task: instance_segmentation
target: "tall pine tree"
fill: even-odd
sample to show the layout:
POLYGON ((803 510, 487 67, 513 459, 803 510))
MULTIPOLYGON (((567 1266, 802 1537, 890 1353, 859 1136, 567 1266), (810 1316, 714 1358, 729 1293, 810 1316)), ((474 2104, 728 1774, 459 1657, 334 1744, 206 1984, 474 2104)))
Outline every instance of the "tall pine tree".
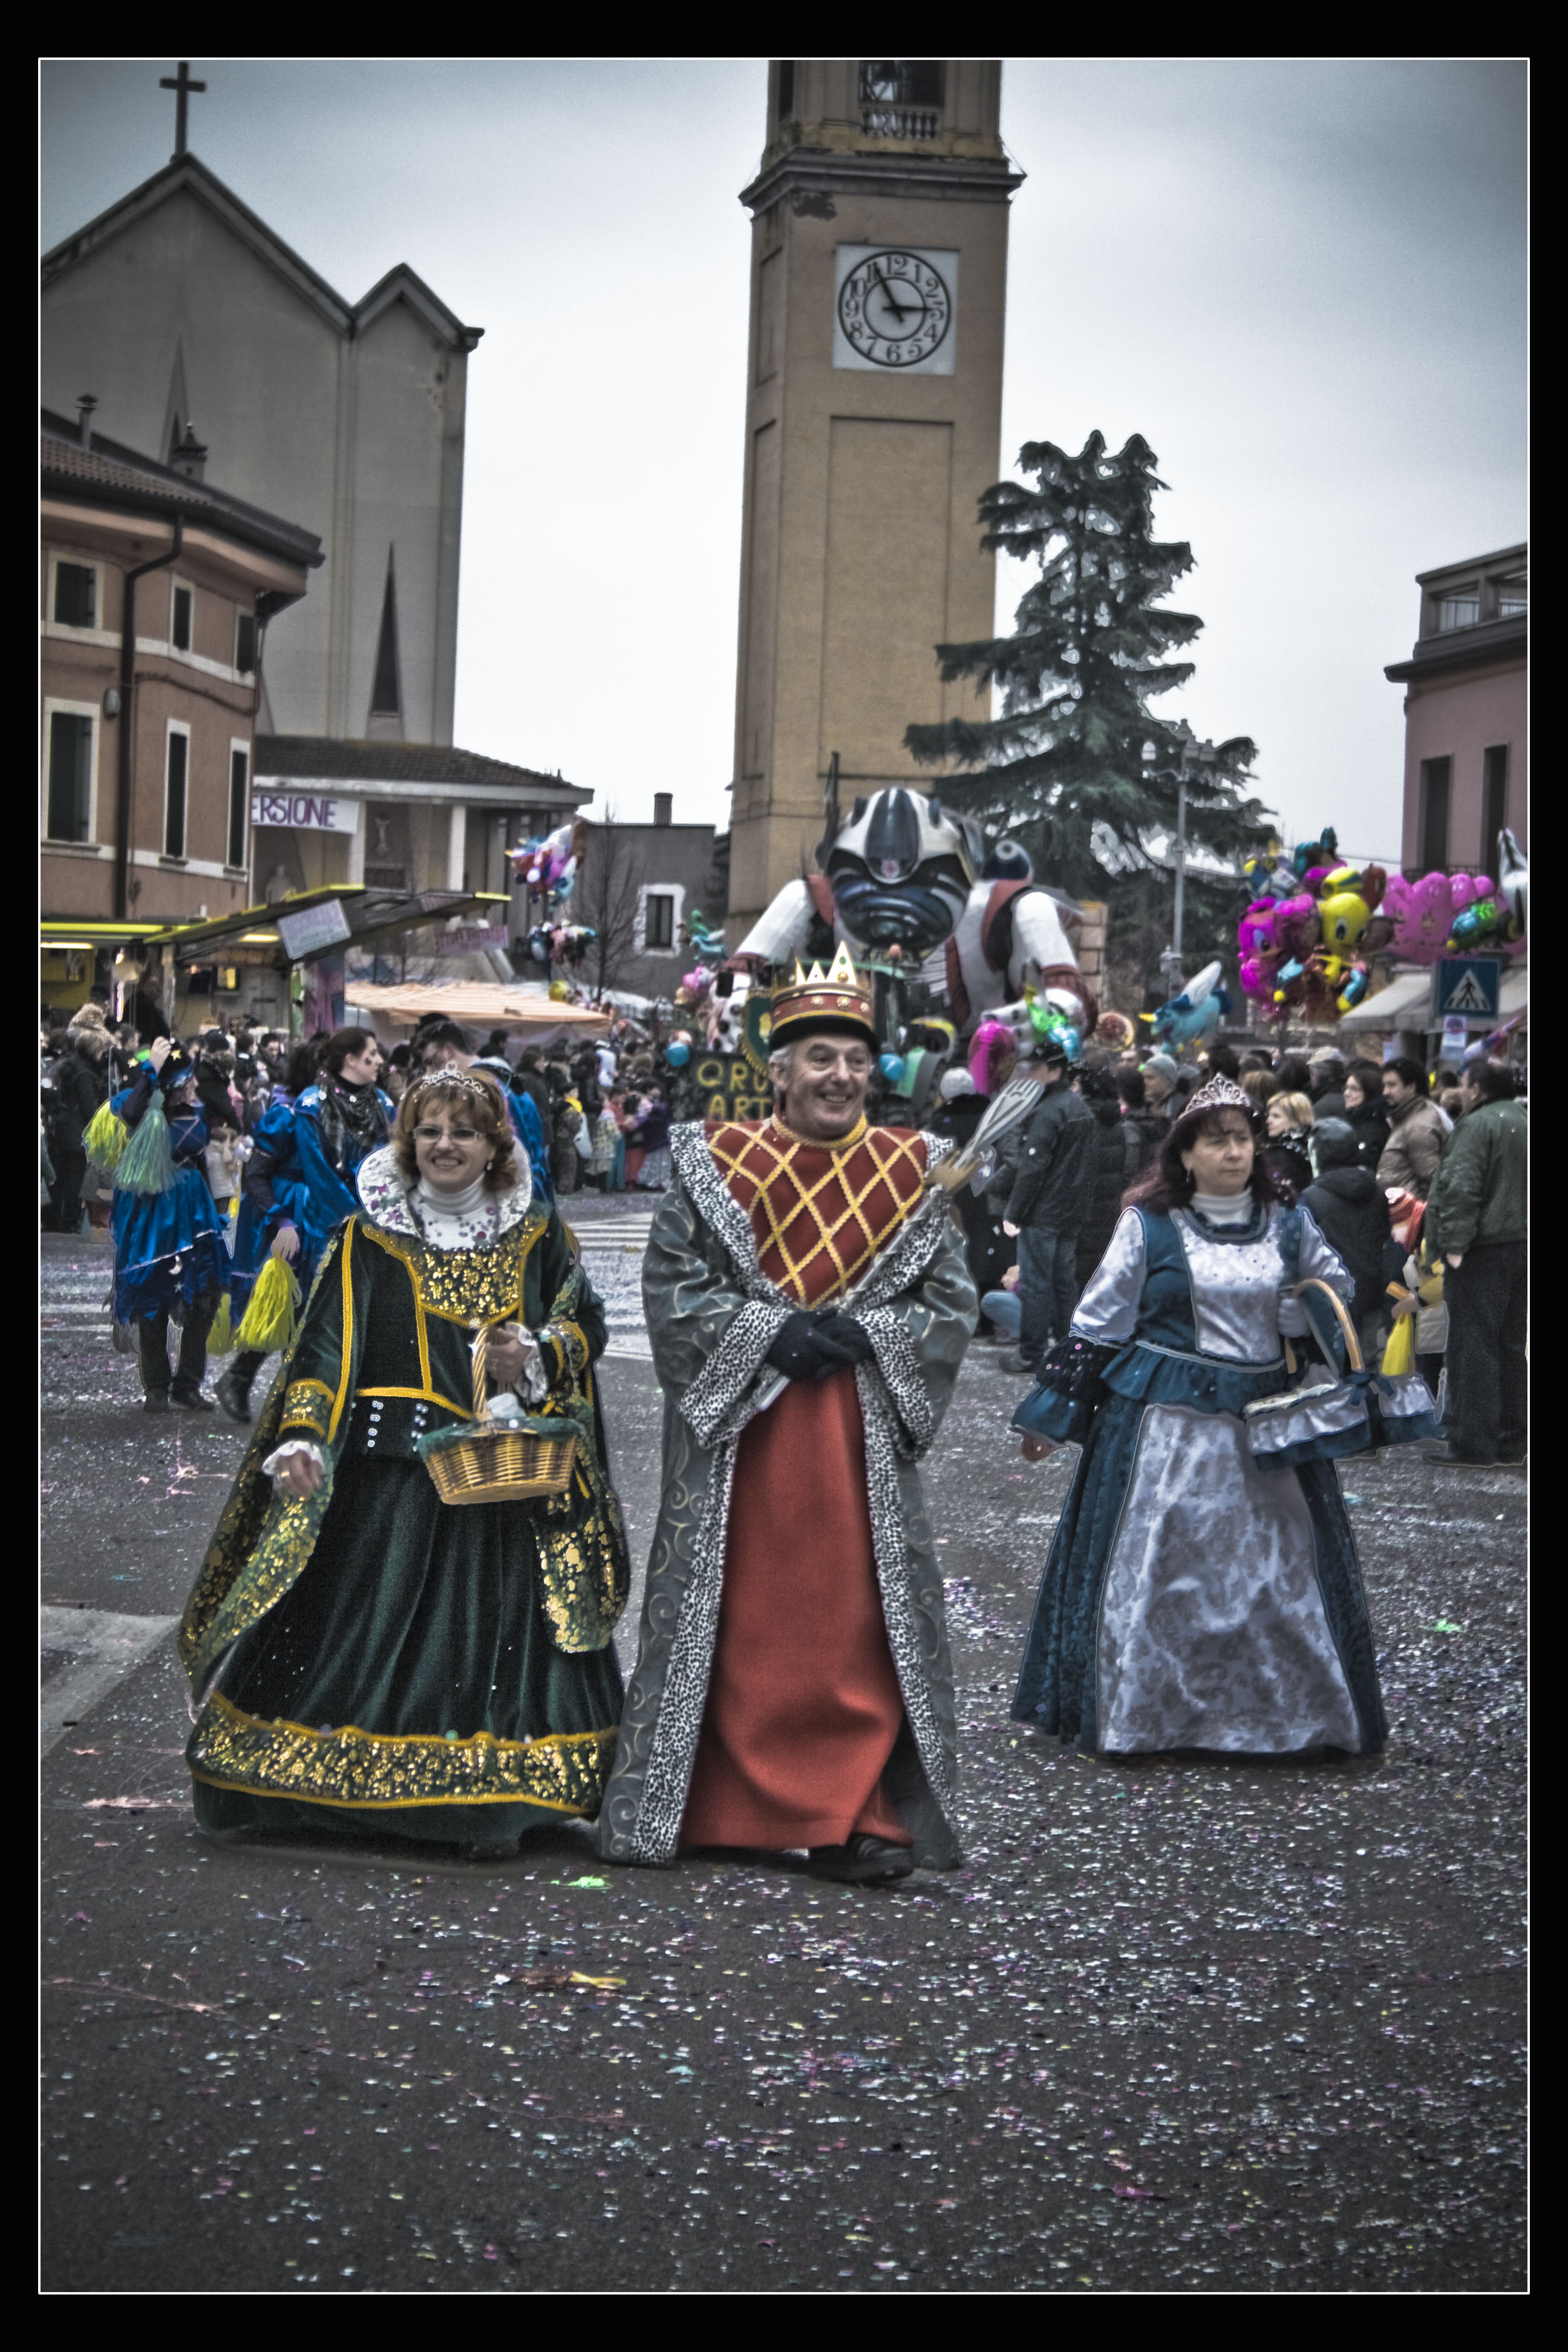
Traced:
MULTIPOLYGON (((986 549, 1039 562, 1040 576, 1020 601, 1011 637, 937 647, 946 682, 966 677, 1001 689, 1000 717, 909 727, 904 740, 920 762, 958 761, 962 772, 942 781, 942 798, 1026 843, 1042 879, 1082 896, 1120 899, 1130 884, 1147 897, 1151 836, 1175 834, 1184 736, 1147 707, 1193 677, 1194 665, 1165 656, 1194 640, 1204 625, 1196 615, 1156 607, 1194 563, 1189 545, 1152 538, 1152 492, 1163 488, 1152 450, 1136 435, 1113 457, 1097 431, 1076 457, 1046 441, 1024 446, 1018 463, 1037 487, 1005 481, 986 492, 978 509, 986 549)), ((1257 746, 1239 736, 1216 746, 1213 763, 1188 773, 1187 839, 1228 859, 1251 853, 1268 836, 1259 803, 1245 796, 1257 746)), ((1204 891, 1195 895, 1194 942, 1205 931, 1204 891)))

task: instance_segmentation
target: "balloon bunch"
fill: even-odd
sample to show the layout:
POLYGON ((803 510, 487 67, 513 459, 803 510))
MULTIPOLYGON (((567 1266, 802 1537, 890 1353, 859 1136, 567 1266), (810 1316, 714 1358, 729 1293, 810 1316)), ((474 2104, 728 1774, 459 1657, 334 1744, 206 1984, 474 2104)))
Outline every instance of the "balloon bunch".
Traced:
POLYGON ((542 966, 580 965, 596 936, 595 930, 588 926, 558 922, 538 924, 531 930, 523 943, 523 952, 529 961, 542 966))
POLYGON ((1500 880, 1495 884, 1488 876, 1432 872, 1411 882, 1397 877, 1390 880, 1384 904, 1394 921, 1394 946, 1400 957, 1417 962, 1433 962, 1442 956, 1478 952, 1512 957, 1522 951, 1525 944, 1528 901, 1528 862, 1513 834, 1506 828, 1500 835, 1500 880))
POLYGON ((1228 995, 1221 983, 1222 963, 1216 959, 1195 974, 1174 997, 1151 1016, 1153 1039, 1163 1047, 1177 1047, 1198 1041, 1217 1030, 1223 1015, 1230 1010, 1228 995))
POLYGON ((1337 862, 1337 836, 1330 827, 1314 842, 1300 844, 1289 858, 1248 860, 1242 877, 1255 895, 1237 928, 1241 984, 1245 992, 1265 1004, 1276 1020, 1294 1013, 1309 1021, 1331 1021, 1352 1010, 1365 996, 1370 983, 1368 958, 1393 943, 1397 927, 1392 915, 1379 910, 1391 886, 1384 869, 1374 865, 1361 869, 1337 862))
POLYGON ((701 910, 694 908, 687 919, 686 929, 690 942, 701 963, 715 967, 724 959, 727 950, 723 932, 710 929, 701 910))
POLYGON ((581 820, 572 819, 542 837, 533 837, 507 853, 515 876, 523 882, 531 895, 544 896, 563 900, 570 895, 579 864, 573 839, 581 820))
MULTIPOLYGON (((1063 990, 1048 989, 1039 993, 1026 992, 1029 1029, 1035 1041, 1054 1043, 1064 1051, 1069 1063, 1078 1061, 1082 1046, 1082 1013, 1079 1000, 1063 990)), ((1005 1009, 1002 1009, 998 1017, 1005 1018, 1005 1009)))

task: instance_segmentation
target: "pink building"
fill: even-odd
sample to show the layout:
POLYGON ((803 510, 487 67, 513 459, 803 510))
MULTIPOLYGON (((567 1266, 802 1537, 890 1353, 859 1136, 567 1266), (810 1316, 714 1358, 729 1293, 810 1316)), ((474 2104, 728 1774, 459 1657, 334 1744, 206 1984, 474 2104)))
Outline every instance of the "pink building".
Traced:
POLYGON ((1416 576, 1422 594, 1417 638, 1410 659, 1387 667, 1385 676, 1405 686, 1406 720, 1402 862, 1409 876, 1441 868, 1497 874, 1497 836, 1505 824, 1527 845, 1527 706, 1528 587, 1527 546, 1522 543, 1416 576))

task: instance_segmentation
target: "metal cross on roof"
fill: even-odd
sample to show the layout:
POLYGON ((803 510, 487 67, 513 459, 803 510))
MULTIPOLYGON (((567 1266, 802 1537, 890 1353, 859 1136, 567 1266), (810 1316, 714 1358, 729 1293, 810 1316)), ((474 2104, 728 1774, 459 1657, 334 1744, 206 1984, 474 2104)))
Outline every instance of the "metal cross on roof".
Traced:
POLYGON ((206 86, 204 81, 191 79, 189 72, 189 61, 178 61, 177 76, 161 78, 159 87, 176 91, 176 132, 174 160, 177 160, 187 153, 187 129, 188 96, 193 92, 205 92, 206 86))

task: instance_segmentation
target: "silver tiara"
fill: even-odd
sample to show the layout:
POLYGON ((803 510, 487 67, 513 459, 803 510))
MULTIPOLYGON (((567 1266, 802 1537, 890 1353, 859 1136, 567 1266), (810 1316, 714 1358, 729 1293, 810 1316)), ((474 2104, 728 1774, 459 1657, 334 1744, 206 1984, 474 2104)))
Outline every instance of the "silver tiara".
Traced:
POLYGON ((1189 1097, 1181 1117, 1186 1118, 1204 1112, 1233 1108, 1240 1109, 1250 1118, 1256 1115, 1257 1107, 1243 1088, 1224 1075, 1215 1075, 1189 1097))

